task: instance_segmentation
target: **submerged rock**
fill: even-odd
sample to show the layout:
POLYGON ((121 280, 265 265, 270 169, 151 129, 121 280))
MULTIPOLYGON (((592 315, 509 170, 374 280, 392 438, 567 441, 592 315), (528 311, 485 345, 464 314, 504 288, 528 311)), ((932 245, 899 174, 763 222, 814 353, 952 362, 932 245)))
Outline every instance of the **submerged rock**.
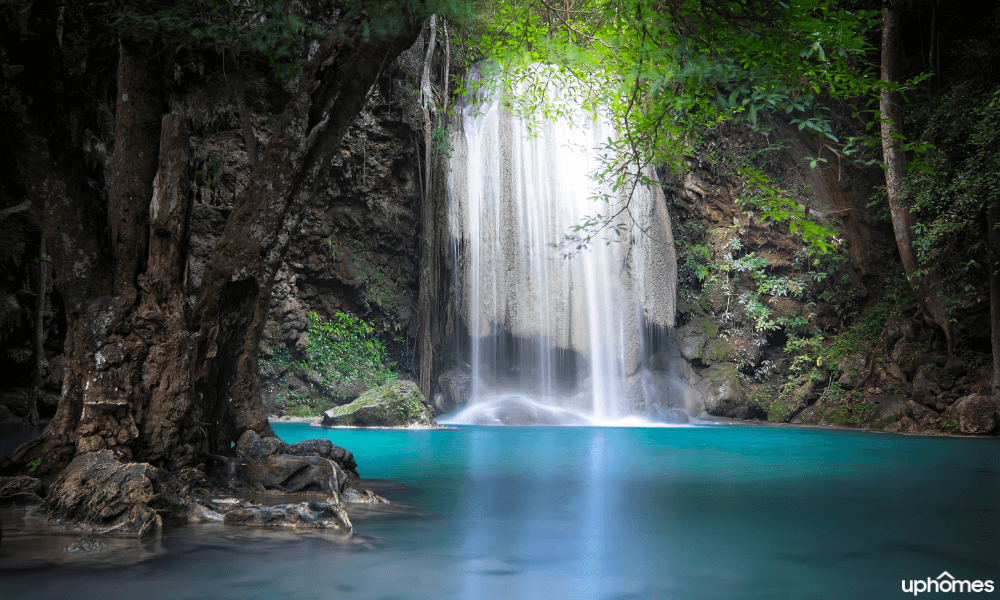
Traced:
POLYGON ((41 506, 49 518, 61 523, 67 523, 81 528, 99 530, 103 533, 112 532, 117 534, 141 536, 160 531, 163 520, 146 503, 153 495, 153 467, 145 463, 120 463, 109 449, 77 456, 53 482, 50 487, 50 493, 41 506))
POLYGON ((86 534, 80 536, 77 540, 67 546, 63 551, 66 553, 84 553, 98 551, 104 549, 107 545, 95 539, 94 535, 86 534))
POLYGON ((395 381, 367 391, 360 396, 352 403, 325 411, 322 424, 326 426, 363 426, 386 427, 431 426, 435 424, 430 407, 415 384, 410 381, 395 381))

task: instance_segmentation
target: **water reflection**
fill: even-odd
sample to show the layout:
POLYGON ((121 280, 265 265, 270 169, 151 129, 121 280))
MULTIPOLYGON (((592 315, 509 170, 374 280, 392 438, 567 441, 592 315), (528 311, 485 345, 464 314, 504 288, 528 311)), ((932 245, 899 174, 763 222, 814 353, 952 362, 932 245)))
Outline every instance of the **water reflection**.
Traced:
MULTIPOLYGON (((404 484, 375 491, 421 512, 354 516, 356 536, 344 539, 314 531, 292 532, 203 526, 168 531, 159 542, 123 546, 135 553, 129 560, 101 560, 87 565, 69 559, 18 564, 15 558, 43 552, 5 537, 0 552, 0 588, 5 599, 50 597, 249 598, 324 598, 350 594, 351 598, 676 598, 885 598, 898 594, 899 579, 935 576, 945 569, 959 578, 995 579, 1000 567, 994 545, 999 538, 1000 446, 996 440, 930 439, 848 432, 739 427, 651 429, 599 428, 467 428, 433 431, 331 430, 279 424, 276 431, 289 443, 323 434, 355 452, 362 475, 404 484)), ((70 538, 50 544, 60 550, 70 538)))

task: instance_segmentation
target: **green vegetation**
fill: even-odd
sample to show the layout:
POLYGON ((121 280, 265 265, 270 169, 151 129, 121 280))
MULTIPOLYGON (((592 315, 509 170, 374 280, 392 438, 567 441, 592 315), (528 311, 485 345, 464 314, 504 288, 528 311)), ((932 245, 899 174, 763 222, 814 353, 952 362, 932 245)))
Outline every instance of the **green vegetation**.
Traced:
POLYGON ((401 426, 420 423, 429 424, 432 417, 419 390, 414 386, 409 386, 409 390, 399 383, 390 383, 368 390, 351 403, 333 408, 329 415, 335 425, 356 426, 401 426))
MULTIPOLYGON (((853 161, 864 147, 860 140, 837 130, 830 108, 860 97, 869 101, 880 84, 868 57, 875 55, 866 32, 878 26, 878 12, 870 10, 845 10, 830 0, 810 0, 792 3, 756 1, 674 2, 669 9, 655 9, 643 0, 578 0, 564 13, 542 0, 510 0, 480 4, 465 36, 473 55, 490 58, 495 65, 482 81, 467 84, 502 89, 511 109, 534 124, 547 117, 578 119, 577 106, 594 113, 599 106, 619 135, 605 143, 605 159, 594 178, 611 185, 595 197, 609 207, 566 236, 566 245, 585 246, 624 209, 617 201, 618 192, 651 182, 637 172, 650 163, 683 170, 686 156, 709 156, 746 182, 748 200, 764 220, 787 223, 813 253, 829 252, 833 230, 813 218, 761 169, 733 153, 712 148, 712 140, 727 123, 740 123, 762 132, 769 132, 764 112, 789 114, 792 124, 819 137, 825 155, 853 161)), ((829 159, 819 156, 806 158, 813 167, 829 159)))
POLYGON ((301 358, 295 359, 289 349, 274 340, 272 335, 266 339, 262 350, 261 365, 263 369, 277 375, 275 383, 277 388, 275 400, 289 415, 303 417, 316 416, 333 406, 333 399, 349 397, 364 389, 396 380, 396 374, 390 370, 392 365, 384 344, 375 334, 375 330, 369 322, 347 313, 337 313, 332 321, 324 321, 313 311, 309 316, 309 329, 305 336, 308 340, 301 358), (288 378, 294 372, 321 388, 304 392, 303 388, 291 389, 288 384, 288 378))
POLYGON ((32 460, 27 463, 27 468, 29 472, 35 472, 44 462, 44 458, 39 457, 32 460))

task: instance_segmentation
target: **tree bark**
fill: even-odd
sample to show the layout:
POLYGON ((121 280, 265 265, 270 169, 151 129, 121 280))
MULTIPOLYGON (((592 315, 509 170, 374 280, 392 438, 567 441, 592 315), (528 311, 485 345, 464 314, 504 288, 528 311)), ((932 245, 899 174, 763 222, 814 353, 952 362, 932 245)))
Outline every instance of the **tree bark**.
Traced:
POLYGON ((44 355, 45 328, 44 321, 46 301, 47 275, 47 256, 44 236, 40 234, 39 260, 38 273, 36 285, 36 306, 35 327, 33 343, 34 357, 34 368, 32 389, 29 395, 27 415, 25 421, 27 425, 33 427, 38 424, 39 417, 37 408, 38 400, 42 387, 43 381, 42 373, 45 360, 44 355))
MULTIPOLYGON (((899 93, 884 88, 880 93, 881 135, 884 156, 886 188, 890 215, 900 256, 909 284, 923 311, 945 332, 949 360, 953 355, 953 340, 950 322, 943 300, 938 293, 935 280, 925 272, 921 274, 912 238, 912 228, 916 220, 902 199, 902 186, 905 175, 905 156, 902 147, 902 118, 899 93)), ((898 83, 898 56, 900 44, 900 14, 888 4, 883 10, 883 21, 881 77, 885 83, 898 83)))
POLYGON ((10 146, 17 150, 18 172, 44 230, 67 311, 66 378, 58 412, 41 436, 19 448, 12 458, 17 465, 43 458, 38 475, 57 471, 77 454, 109 447, 120 456, 176 469, 192 461, 198 451, 230 455, 232 443, 247 429, 273 436, 260 400, 257 356, 274 278, 305 207, 326 175, 331 160, 380 71, 415 40, 420 24, 396 34, 372 39, 357 22, 322 44, 299 77, 299 88, 279 120, 258 165, 240 193, 196 290, 188 283, 191 137, 184 117, 158 114, 160 91, 150 81, 156 70, 145 47, 121 42, 116 143, 109 202, 104 213, 112 224, 94 223, 93 215, 101 215, 97 192, 85 181, 82 157, 56 154, 59 125, 45 126, 54 115, 39 114, 10 74, 10 61, 0 46, 0 114, 10 146), (155 113, 156 130, 148 125, 155 113))
POLYGON ((995 201, 989 206, 987 219, 988 233, 988 245, 989 249, 988 266, 990 293, 991 325, 991 345, 993 364, 992 395, 1000 397, 1000 228, 1000 203, 995 201))

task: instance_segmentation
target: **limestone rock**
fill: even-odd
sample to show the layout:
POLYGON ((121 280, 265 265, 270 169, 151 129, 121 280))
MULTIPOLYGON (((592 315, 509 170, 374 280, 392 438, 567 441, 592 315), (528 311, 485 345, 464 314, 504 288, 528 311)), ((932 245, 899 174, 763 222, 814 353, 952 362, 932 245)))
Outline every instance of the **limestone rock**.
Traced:
MULTIPOLYGON (((916 433, 917 429, 917 423, 908 417, 903 417, 902 419, 893 425, 896 425, 896 431, 900 433, 916 433)), ((885 430, 889 430, 888 426, 885 430)))
POLYGON ((14 477, 0 477, 0 508, 22 508, 40 505, 45 495, 45 487, 43 482, 30 476, 16 476, 14 477))
POLYGON ((905 369, 909 361, 912 354, 912 349, 910 345, 906 340, 901 338, 897 341, 892 350, 891 355, 891 359, 896 365, 902 369, 905 369))
POLYGON ((274 527, 334 528, 347 532, 352 532, 352 525, 346 512, 340 507, 334 504, 315 502, 302 502, 304 503, 273 506, 265 506, 242 504, 223 513, 222 522, 228 524, 274 527))
POLYGON ((339 494, 344 488, 347 482, 347 475, 333 461, 317 456, 296 456, 285 454, 274 454, 257 463, 250 463, 242 466, 243 479, 251 483, 259 483, 267 489, 278 489, 288 492, 296 492, 316 488, 329 494, 339 494))
POLYGON ((739 377, 738 371, 731 365, 724 365, 709 368, 703 374, 703 382, 699 388, 704 395, 705 409, 711 415, 742 419, 754 418, 761 409, 755 405, 748 405, 746 398, 746 391, 739 377))
POLYGON ((326 426, 366 426, 385 427, 430 426, 435 425, 431 409, 414 382, 401 380, 368 390, 350 404, 333 408, 325 412, 322 424, 326 426))
POLYGON ((719 337, 708 340, 704 346, 702 360, 707 363, 730 362, 752 365, 755 369, 759 364, 762 356, 761 347, 752 339, 736 336, 738 337, 719 337))
POLYGON ((341 499, 344 501, 357 504, 389 504, 388 500, 368 490, 360 490, 350 487, 345 489, 341 499))
POLYGON ((970 434, 989 434, 996 428, 996 416, 998 409, 997 399, 984 395, 968 395, 957 400, 945 413, 946 419, 953 418, 957 420, 959 432, 970 434))
POLYGON ((702 360, 704 347, 710 336, 706 330, 706 326, 704 320, 692 321, 692 322, 677 330, 676 337, 677 343, 682 356, 689 361, 702 360))
POLYGON ((470 368, 461 367, 448 370, 439 376, 438 383, 442 393, 440 398, 436 398, 433 406, 435 415, 443 414, 452 410, 457 406, 464 404, 471 398, 472 388, 472 377, 470 368))
POLYGON ((844 358, 836 367, 841 374, 838 382, 841 387, 847 390, 852 390, 859 384, 866 373, 868 362, 867 356, 863 354, 858 354, 844 358))
POLYGON ((153 494, 152 466, 145 463, 120 463, 109 449, 77 456, 51 484, 48 496, 41 507, 49 517, 60 522, 66 522, 87 529, 98 529, 104 532, 112 531, 117 534, 140 536, 158 532, 163 524, 161 518, 146 504, 153 494))
POLYGON ((937 412, 918 403, 909 400, 906 405, 906 415, 910 417, 915 422, 920 422, 929 416, 938 416, 937 412))
POLYGON ((892 418, 901 419, 906 413, 906 401, 904 397, 898 396, 888 396, 881 399, 878 405, 879 416, 883 419, 887 420, 892 418))
POLYGON ((924 364, 917 369, 913 379, 913 396, 915 400, 920 401, 939 395, 942 391, 937 383, 936 378, 937 374, 931 364, 924 364))
POLYGON ((324 458, 336 463, 347 475, 349 482, 358 480, 359 476, 356 469, 357 464, 351 452, 341 447, 335 445, 327 439, 315 439, 303 441, 290 445, 277 438, 262 438, 252 430, 248 430, 241 435, 235 446, 236 455, 254 463, 264 462, 269 456, 280 454, 302 457, 314 456, 324 458))

